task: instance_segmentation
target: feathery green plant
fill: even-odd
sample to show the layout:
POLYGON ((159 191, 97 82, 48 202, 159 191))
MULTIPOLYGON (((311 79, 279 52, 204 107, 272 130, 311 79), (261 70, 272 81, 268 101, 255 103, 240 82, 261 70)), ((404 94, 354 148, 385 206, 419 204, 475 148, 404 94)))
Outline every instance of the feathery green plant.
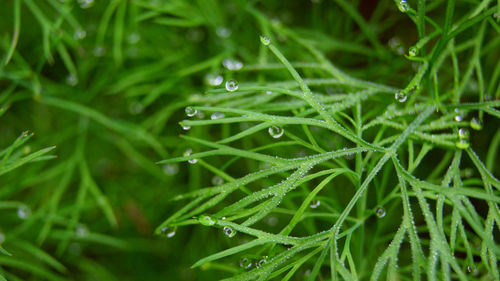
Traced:
MULTIPOLYGON (((160 161, 165 164, 187 161, 202 167, 215 175, 210 186, 178 195, 174 200, 186 203, 157 228, 159 235, 179 226, 200 224, 227 235, 228 246, 194 263, 193 267, 226 271, 232 276, 224 280, 289 280, 294 276, 306 280, 423 280, 471 280, 488 278, 499 281, 498 260, 500 249, 496 243, 500 224, 500 181, 494 176, 499 138, 498 62, 499 26, 492 15, 499 9, 486 1, 464 12, 458 1, 438 2, 426 8, 426 1, 419 0, 415 10, 404 0, 397 3, 399 10, 415 22, 418 39, 405 58, 417 68, 408 83, 399 87, 363 80, 340 70, 321 50, 323 42, 306 39, 300 33, 270 20, 258 10, 247 6, 247 11, 255 17, 262 29, 258 63, 228 72, 225 87, 210 89, 203 95, 191 97, 186 113, 189 118, 180 123, 183 128, 193 130, 181 138, 197 148, 187 150, 184 156, 160 161), (297 62, 290 61, 275 38, 291 39, 297 62), (211 119, 195 118, 200 112, 211 119), (444 9, 444 18, 433 19, 444 9), (485 135, 482 126, 492 129, 485 135), (486 57, 497 62, 488 64, 486 57)), ((349 2, 336 0, 357 25, 378 56, 385 58, 391 55, 372 33, 372 28, 349 2)), ((391 47, 401 53, 399 39, 391 39, 391 47)))

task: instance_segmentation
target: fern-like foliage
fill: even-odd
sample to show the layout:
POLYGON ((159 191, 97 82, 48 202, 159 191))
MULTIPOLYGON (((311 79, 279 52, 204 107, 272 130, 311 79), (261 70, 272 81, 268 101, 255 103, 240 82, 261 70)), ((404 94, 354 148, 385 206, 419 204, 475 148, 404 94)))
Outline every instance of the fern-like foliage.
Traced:
MULTIPOLYGON (((444 24, 436 23, 426 16, 425 1, 418 1, 418 9, 414 10, 401 0, 398 7, 415 21, 420 38, 406 58, 416 66, 412 78, 402 87, 362 80, 342 71, 317 47, 294 31, 272 22, 256 10, 249 9, 268 32, 261 38, 260 63, 239 68, 229 67, 225 83, 200 95, 193 96, 181 126, 189 131, 182 138, 191 145, 183 156, 160 161, 165 165, 186 161, 215 175, 211 184, 204 188, 191 190, 174 198, 184 205, 157 228, 157 234, 167 234, 178 226, 200 224, 226 236, 228 247, 197 261, 193 266, 228 271, 228 280, 290 280, 294 277, 303 280, 476 280, 499 280, 498 259, 500 252, 497 241, 500 222, 500 182, 493 174, 499 142, 499 100, 490 98, 493 93, 486 90, 486 78, 498 82, 498 76, 491 77, 482 66, 482 52, 488 43, 486 37, 492 35, 498 42, 498 24, 491 18, 497 7, 478 6, 460 20, 453 22, 454 1, 448 1, 444 24), (282 52, 282 46, 276 38, 291 38, 287 48, 300 48, 304 55, 296 62, 290 62, 282 52), (495 137, 481 135, 483 126, 492 129, 495 137), (426 20, 432 25, 431 32, 425 35, 426 20)), ((375 40, 374 48, 382 56, 390 56, 390 51, 375 40)), ((338 4, 349 13, 355 13, 347 2, 339 0, 338 4)), ((397 50, 399 43, 393 41, 391 46, 397 50)), ((367 28, 360 18, 361 29, 367 28)))

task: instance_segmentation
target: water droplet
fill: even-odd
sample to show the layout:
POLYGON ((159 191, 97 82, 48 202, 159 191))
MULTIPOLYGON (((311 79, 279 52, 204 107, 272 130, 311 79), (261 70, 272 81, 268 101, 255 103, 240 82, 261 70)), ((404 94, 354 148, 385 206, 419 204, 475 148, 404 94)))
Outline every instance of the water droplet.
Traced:
POLYGON ((188 117, 192 117, 197 114, 197 110, 192 107, 189 106, 185 108, 185 112, 188 117))
POLYGON ((268 256, 267 258, 267 256, 263 256, 262 259, 261 259, 256 263, 256 267, 259 268, 263 266, 267 261, 268 256))
POLYGON ((76 236, 81 238, 86 237, 88 236, 88 232, 89 232, 87 227, 83 224, 78 224, 75 229, 75 232, 76 236))
POLYGON ((21 220, 25 220, 26 219, 30 216, 32 212, 30 208, 29 207, 25 205, 22 205, 18 207, 17 211, 17 215, 21 220))
POLYGON ((410 57, 416 57, 414 56, 418 55, 418 51, 419 51, 417 47, 413 46, 411 48, 410 46, 408 53, 410 57))
POLYGON ((469 131, 465 130, 467 129, 460 128, 458 131, 458 135, 460 139, 468 139, 469 135, 469 131))
POLYGON ((216 28, 216 33, 218 37, 223 38, 228 38, 231 34, 232 32, 230 28, 223 26, 221 26, 216 28))
POLYGON ((144 108, 143 104, 137 101, 133 101, 135 102, 131 102, 129 106, 129 112, 134 115, 140 114, 144 109, 144 108))
MULTIPOLYGON (((192 152, 192 149, 188 148, 190 149, 188 149, 184 152, 184 156, 190 156, 192 152)), ((198 159, 190 159, 189 158, 188 163, 193 164, 197 163, 198 159)))
POLYGON ((72 74, 69 74, 66 78, 66 84, 71 85, 69 86, 74 86, 78 84, 78 77, 76 75, 71 73, 72 74))
POLYGON ((84 9, 90 8, 94 4, 94 0, 78 0, 78 4, 79 3, 81 8, 84 9))
POLYGON ((320 206, 321 202, 320 200, 314 200, 316 201, 312 201, 310 205, 310 208, 316 209, 317 208, 320 206))
POLYGON ((272 91, 268 90, 264 93, 266 93, 268 95, 272 94, 272 91))
POLYGON ((214 120, 223 118, 226 116, 223 113, 219 112, 213 112, 215 113, 211 114, 211 120, 214 120))
POLYGON ((475 275, 477 270, 476 267, 472 265, 468 265, 470 266, 467 266, 467 272, 474 275, 474 273, 475 275))
POLYGON ((270 135, 271 136, 276 139, 281 137, 284 133, 284 129, 278 126, 272 126, 268 128, 268 132, 270 135))
POLYGON ((388 42, 389 47, 395 52, 400 55, 403 55, 405 51, 405 49, 402 44, 399 38, 397 37, 392 37, 388 42))
POLYGON ((267 46, 269 45, 271 41, 269 37, 265 36, 260 36, 260 40, 263 45, 267 46))
POLYGON ((105 51, 104 47, 100 46, 96 46, 93 50, 92 52, 95 57, 100 57, 104 55, 105 51))
POLYGON ((236 235, 236 231, 235 231, 230 227, 224 227, 223 230, 225 235, 229 237, 230 238, 234 237, 236 235))
POLYGON ((223 178, 219 176, 215 176, 211 179, 211 183, 215 186, 218 186, 223 184, 224 182, 223 178))
POLYGON ((160 234, 169 238, 173 237, 176 233, 176 227, 172 228, 167 226, 165 227, 164 227, 160 230, 160 234))
POLYGON ((234 91, 238 90, 238 88, 239 86, 237 81, 233 80, 228 80, 230 81, 226 81, 225 86, 226 90, 230 92, 234 92, 234 91))
POLYGON ((469 142, 465 139, 461 139, 459 140, 455 143, 455 144, 457 148, 462 149, 466 149, 470 146, 469 142))
POLYGON ((178 173, 179 172, 179 168, 177 164, 167 164, 163 165, 163 171, 166 175, 171 176, 172 176, 178 173))
POLYGON ((482 128, 482 122, 478 119, 474 117, 474 118, 471 119, 470 123, 470 127, 475 130, 481 130, 482 128))
POLYGON ((73 35, 74 39, 76 40, 80 40, 85 38, 86 36, 86 31, 82 29, 78 28, 80 29, 76 29, 73 35))
POLYGON ((141 37, 139 33, 135 32, 130 33, 127 37, 127 42, 130 44, 136 44, 140 41, 141 37))
POLYGON ((386 210, 381 206, 377 206, 379 207, 376 207, 374 211, 376 215, 378 218, 382 218, 385 217, 386 213, 386 210))
POLYGON ((455 115, 454 119, 457 123, 458 122, 462 121, 465 116, 464 112, 460 111, 457 108, 453 111, 455 111, 455 115))
POLYGON ((223 77, 221 75, 215 74, 208 74, 205 76, 205 80, 206 84, 210 85, 211 86, 217 86, 221 85, 223 81, 223 77))
POLYGON ((395 93, 395 98, 398 102, 402 103, 406 101, 408 96, 407 95, 406 93, 402 91, 399 91, 395 93))
POLYGON ((248 258, 245 257, 240 260, 240 267, 241 267, 245 269, 250 269, 252 266, 252 261, 248 258))
POLYGON ((182 129, 186 131, 187 131, 191 129, 191 126, 187 125, 182 125, 182 129))
POLYGON ((215 224, 215 220, 210 217, 211 216, 205 215, 203 215, 199 217, 198 220, 201 224, 207 226, 211 226, 215 224))
POLYGON ((230 59, 224 59, 222 63, 224 67, 231 71, 235 70, 239 70, 243 67, 243 63, 239 61, 230 59))
POLYGON ((2 232, 0 232, 0 245, 5 242, 5 234, 2 232))
POLYGON ((399 3, 398 7, 401 12, 405 13, 409 11, 410 9, 410 7, 406 0, 401 0, 399 3))

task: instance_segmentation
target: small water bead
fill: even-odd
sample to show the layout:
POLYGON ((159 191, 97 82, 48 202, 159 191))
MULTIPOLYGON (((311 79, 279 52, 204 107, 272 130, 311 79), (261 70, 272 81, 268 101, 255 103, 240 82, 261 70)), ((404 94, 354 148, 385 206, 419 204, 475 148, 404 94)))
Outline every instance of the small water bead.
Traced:
POLYGON ((240 267, 241 267, 245 269, 250 269, 252 266, 252 261, 248 258, 245 257, 240 260, 240 267))
POLYGON ((167 164, 163 165, 163 171, 166 175, 171 176, 172 176, 178 173, 179 172, 179 168, 177 164, 167 164))
POLYGON ((397 37, 392 37, 388 42, 389 47, 395 52, 400 55, 403 55, 405 51, 405 49, 402 44, 400 39, 397 37))
POLYGON ((408 51, 408 55, 411 57, 416 57, 414 56, 418 55, 418 48, 414 46, 410 47, 408 51))
POLYGON ((71 85, 69 86, 74 86, 78 84, 78 77, 76 75, 71 73, 72 74, 69 74, 66 78, 66 84, 71 85))
POLYGON ((223 80, 224 80, 222 76, 217 74, 207 74, 205 77, 205 82, 210 86, 218 86, 222 84, 223 80))
POLYGON ((409 11, 410 9, 410 7, 406 0, 401 0, 399 3, 398 8, 401 12, 405 13, 409 11))
POLYGON ((272 126, 268 128, 268 131, 269 135, 276 139, 281 137, 284 133, 284 129, 278 126, 272 126))
POLYGON ((239 86, 237 81, 233 80, 228 80, 227 82, 226 80, 225 86, 226 90, 230 92, 234 92, 234 91, 238 90, 239 86))
POLYGON ((454 120, 457 122, 458 122, 462 121, 465 116, 466 115, 462 112, 458 110, 460 109, 456 109, 454 110, 455 114, 454 120))
POLYGON ((469 131, 465 130, 467 129, 460 128, 458 131, 458 135, 460 139, 468 139, 469 137, 469 131))
POLYGON ((267 258, 269 257, 265 256, 257 262, 256 263, 256 267, 259 268, 263 266, 267 261, 267 258))
POLYGON ((216 33, 218 37, 223 38, 228 38, 232 33, 231 29, 228 29, 230 28, 223 26, 221 26, 216 28, 216 33))
POLYGON ((139 33, 135 32, 130 33, 127 37, 127 42, 130 44, 136 44, 140 41, 141 37, 139 33))
MULTIPOLYGON (((188 149, 184 152, 184 156, 190 156, 192 152, 192 149, 188 148, 190 149, 188 149)), ((190 159, 189 158, 188 163, 193 164, 197 163, 198 159, 190 159)))
POLYGON ((482 128, 482 122, 478 119, 476 119, 475 117, 471 119, 470 123, 470 127, 475 130, 481 130, 482 128))
POLYGON ((78 4, 79 3, 81 8, 84 9, 90 8, 94 4, 94 0, 78 0, 78 4))
POLYGON ((141 114, 144 109, 144 105, 141 103, 137 101, 133 101, 135 102, 131 102, 129 106, 129 112, 134 115, 141 114))
POLYGON ((198 220, 201 224, 207 226, 211 226, 215 224, 215 220, 210 217, 211 216, 205 215, 203 215, 199 217, 198 220))
POLYGON ((22 205, 18 207, 17 211, 17 215, 21 220, 25 220, 26 219, 30 216, 32 212, 30 208, 29 207, 25 205, 22 205))
POLYGON ((214 120, 223 118, 226 116, 223 113, 219 112, 213 112, 215 113, 211 114, 211 120, 214 120))
POLYGON ((182 125, 182 129, 186 131, 187 131, 191 129, 191 126, 187 125, 182 125))
POLYGON ((376 215, 378 218, 382 218, 385 217, 386 213, 386 210, 381 206, 377 206, 379 207, 376 207, 374 211, 376 215))
POLYGON ((272 93, 272 91, 268 90, 264 93, 267 95, 273 94, 272 93))
POLYGON ((188 117, 192 117, 197 114, 197 110, 192 107, 189 106, 185 108, 185 112, 188 117))
POLYGON ((218 186, 223 184, 224 182, 223 178, 219 176, 215 176, 211 179, 211 183, 215 186, 218 186))
POLYGON ((469 143, 466 139, 462 139, 458 140, 455 144, 457 148, 461 149, 465 149, 469 148, 470 144, 469 143))
POLYGON ((236 231, 234 230, 230 227, 224 227, 223 230, 225 235, 229 237, 230 238, 234 237, 236 235, 236 231))
POLYGON ((176 228, 172 228, 167 226, 165 227, 164 227, 160 230, 160 234, 167 237, 168 238, 172 238, 176 233, 176 228))
POLYGON ((75 229, 75 232, 76 236, 81 238, 86 237, 88 236, 88 232, 89 232, 87 227, 83 224, 78 224, 75 229))
POLYGON ((398 102, 402 103, 406 101, 408 97, 406 93, 402 91, 399 91, 395 93, 395 98, 398 102))
POLYGON ((232 71, 236 70, 240 70, 243 66, 243 63, 239 61, 230 59, 224 59, 222 63, 225 68, 232 71))
POLYGON ((314 201, 310 204, 310 208, 316 209, 317 208, 320 206, 321 202, 320 200, 316 200, 314 201))
POLYGON ((78 28, 80 29, 76 29, 73 35, 73 38, 76 40, 81 40, 85 38, 86 36, 86 31, 82 29, 78 28))
POLYGON ((269 45, 271 41, 269 37, 265 36, 260 36, 260 40, 263 45, 267 46, 269 45))
POLYGON ((477 270, 475 266, 471 265, 467 266, 467 271, 470 275, 471 274, 475 275, 477 272, 477 270))

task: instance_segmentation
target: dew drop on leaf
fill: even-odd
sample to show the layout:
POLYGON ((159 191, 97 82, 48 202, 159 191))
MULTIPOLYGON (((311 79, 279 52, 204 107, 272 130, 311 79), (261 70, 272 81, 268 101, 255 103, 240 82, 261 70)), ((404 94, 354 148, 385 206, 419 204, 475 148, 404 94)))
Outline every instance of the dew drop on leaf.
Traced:
POLYGON ((207 226, 211 226, 215 224, 215 220, 210 217, 211 216, 205 215, 203 215, 199 217, 198 220, 200 223, 201 224, 207 226))
POLYGON ((271 41, 269 37, 265 36, 260 36, 260 40, 263 45, 267 46, 269 45, 271 41))
POLYGON ((406 101, 407 99, 407 95, 406 93, 402 91, 399 91, 395 93, 395 98, 398 102, 402 103, 406 101))
POLYGON ((222 63, 225 68, 232 71, 235 70, 239 70, 243 67, 243 63, 239 61, 230 59, 224 59, 222 63))
POLYGON ((79 3, 81 8, 83 9, 87 9, 91 7, 92 7, 93 3, 94 5, 94 0, 78 0, 78 4, 79 3))
POLYGON ((230 238, 234 237, 236 235, 236 231, 233 228, 229 227, 224 227, 223 230, 224 234, 230 238))
POLYGON ((376 215, 378 218, 382 218, 385 217, 386 213, 386 210, 381 206, 377 206, 379 207, 376 207, 374 211, 376 215))
POLYGON ((207 74, 205 77, 205 82, 210 86, 217 86, 221 85, 223 81, 223 77, 221 75, 215 74, 207 74))
POLYGON ((192 117, 197 114, 197 110, 190 106, 189 106, 185 108, 185 112, 188 117, 192 117))
POLYGON ((86 36, 86 31, 80 28, 76 29, 73 35, 73 38, 76 40, 81 40, 85 38, 86 36))
POLYGON ((17 215, 21 220, 25 220, 26 219, 30 216, 32 212, 30 208, 29 207, 25 205, 22 205, 18 207, 17 211, 17 215))
POLYGON ((76 75, 71 73, 72 74, 69 74, 66 78, 66 84, 71 85, 69 86, 74 86, 78 84, 78 77, 76 75))
POLYGON ((474 117, 474 118, 471 119, 470 123, 470 127, 475 130, 481 130, 482 128, 482 124, 480 120, 474 117))
POLYGON ((284 133, 284 129, 278 126, 272 126, 268 128, 268 131, 269 135, 276 139, 281 137, 284 133))
POLYGON ((179 168, 177 164, 167 164, 163 165, 163 171, 166 175, 171 176, 172 176, 178 173, 179 172, 179 168))
POLYGON ((213 112, 215 113, 211 114, 211 119, 214 120, 223 118, 226 116, 223 113, 219 112, 213 112))
POLYGON ((187 131, 191 129, 191 126, 187 125, 182 125, 182 129, 186 131, 187 131))
POLYGON ((259 268, 263 266, 267 261, 268 256, 267 258, 267 256, 263 256, 257 263, 256 261, 256 267, 259 268))
POLYGON ((230 28, 223 26, 221 26, 216 28, 216 33, 218 37, 223 38, 228 38, 231 34, 232 32, 230 28))
POLYGON ((310 208, 316 209, 317 208, 320 206, 321 202, 320 200, 314 200, 316 201, 312 201, 310 205, 310 208))
POLYGON ((225 86, 226 90, 230 92, 234 92, 234 91, 238 90, 238 82, 235 80, 228 80, 227 82, 226 80, 225 86))
POLYGON ((252 266, 252 261, 248 258, 245 257, 240 260, 240 267, 241 267, 245 269, 250 269, 252 266))
POLYGON ((416 57, 414 56, 418 55, 418 48, 414 46, 413 46, 409 48, 408 55, 411 57, 416 57))
POLYGON ((223 184, 224 182, 223 178, 222 177, 215 175, 217 176, 212 177, 211 182, 214 186, 218 186, 223 184))
POLYGON ((465 139, 459 139, 455 144, 457 148, 462 149, 466 149, 470 146, 469 142, 465 139))
POLYGON ((467 129, 461 128, 458 131, 458 135, 460 139, 468 139, 469 135, 469 131, 465 130, 467 129))
POLYGON ((88 236, 88 232, 89 232, 87 227, 83 224, 78 224, 75 229, 75 232, 76 236, 81 238, 86 237, 88 236))
POLYGON ((404 13, 408 12, 410 8, 410 7, 406 0, 401 0, 398 5, 399 10, 404 13))
POLYGON ((160 232, 162 236, 167 236, 165 237, 169 238, 173 237, 176 233, 176 228, 172 228, 167 226, 165 227, 163 227, 160 232))

